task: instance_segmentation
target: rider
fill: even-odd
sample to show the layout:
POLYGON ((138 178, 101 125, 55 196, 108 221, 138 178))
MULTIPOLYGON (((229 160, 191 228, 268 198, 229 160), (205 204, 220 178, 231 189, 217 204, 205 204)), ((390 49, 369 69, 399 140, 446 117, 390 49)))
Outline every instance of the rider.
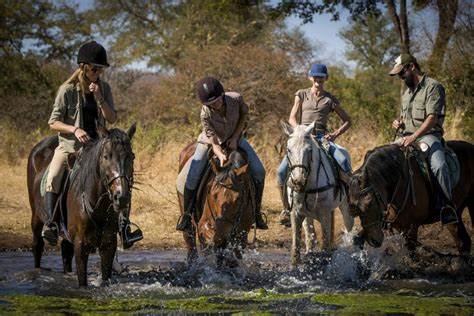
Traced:
MULTIPOLYGON (((351 172, 350 158, 346 149, 332 142, 343 133, 351 126, 351 120, 348 114, 341 106, 338 100, 328 92, 324 90, 324 85, 329 77, 326 65, 322 64, 313 64, 308 73, 309 80, 313 83, 310 88, 298 90, 295 95, 295 100, 289 118, 289 123, 294 127, 300 124, 305 125, 309 125, 314 122, 315 126, 313 133, 318 139, 326 139, 329 143, 329 153, 337 162, 339 166, 339 172, 341 180, 347 182, 351 172), (327 124, 330 113, 334 111, 339 116, 343 123, 338 129, 333 132, 329 133, 327 129, 327 124)), ((281 198, 284 208, 280 215, 280 224, 288 226, 290 222, 290 212, 288 202, 284 194, 288 165, 287 157, 285 156, 280 165, 277 172, 277 179, 281 198)))
POLYGON ((406 147, 415 143, 420 144, 422 143, 428 145, 428 154, 431 170, 436 177, 447 201, 445 206, 441 209, 441 219, 443 224, 456 223, 458 220, 452 199, 452 183, 446 159, 446 152, 444 147, 443 132, 443 125, 445 114, 445 89, 439 82, 429 77, 422 72, 415 58, 409 54, 401 54, 395 61, 395 65, 389 73, 392 76, 398 75, 399 79, 403 80, 408 88, 402 96, 402 106, 400 118, 394 120, 392 125, 395 129, 403 131, 402 138, 397 141, 401 146, 406 147))
MULTIPOLYGON (((108 66, 106 50, 98 42, 92 41, 84 44, 80 47, 77 58, 78 68, 67 81, 62 84, 58 91, 50 118, 48 122, 51 129, 58 132, 59 145, 55 150, 49 169, 47 177, 45 197, 45 207, 48 218, 42 230, 42 236, 49 244, 53 245, 57 243, 59 231, 58 225, 55 221, 55 209, 61 188, 61 183, 67 164, 68 155, 76 152, 84 145, 89 144, 98 138, 97 125, 105 126, 105 122, 112 123, 116 122, 116 114, 110 86, 99 77, 108 66)), ((141 231, 130 232, 129 226, 125 225, 122 229, 121 235, 126 236, 131 240, 141 239, 141 231)), ((131 244, 127 240, 123 240, 124 247, 128 248, 131 244)))
POLYGON ((196 92, 203 106, 201 112, 201 121, 203 130, 198 139, 196 149, 192 159, 188 175, 180 175, 186 178, 183 195, 184 203, 184 213, 177 225, 176 229, 182 231, 189 231, 191 227, 191 218, 193 207, 193 203, 202 173, 207 163, 207 153, 210 145, 214 153, 223 166, 228 158, 226 149, 233 150, 239 147, 245 151, 248 157, 250 172, 255 183, 256 195, 256 213, 255 224, 258 229, 269 229, 261 214, 261 206, 265 176, 265 170, 259 158, 251 146, 242 135, 246 123, 248 108, 241 95, 235 92, 224 92, 223 86, 216 78, 206 77, 196 83, 196 92))

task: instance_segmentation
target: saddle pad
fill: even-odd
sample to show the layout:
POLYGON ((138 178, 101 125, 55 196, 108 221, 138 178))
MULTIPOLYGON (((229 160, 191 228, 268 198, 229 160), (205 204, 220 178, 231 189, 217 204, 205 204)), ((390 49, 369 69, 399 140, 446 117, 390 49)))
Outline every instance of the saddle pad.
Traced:
POLYGON ((50 168, 49 164, 45 171, 42 177, 40 185, 40 193, 42 197, 44 197, 46 190, 47 183, 47 179, 49 171, 49 166, 50 168))
MULTIPOLYGON (((451 183, 453 188, 458 184, 460 177, 460 164, 456 154, 448 147, 446 147, 446 161, 448 166, 451 183)), ((423 157, 423 154, 417 153, 415 156, 421 171, 426 178, 429 179, 433 176, 431 172, 427 169, 430 164, 429 159, 423 157)), ((432 179, 436 181, 436 179, 432 179)))

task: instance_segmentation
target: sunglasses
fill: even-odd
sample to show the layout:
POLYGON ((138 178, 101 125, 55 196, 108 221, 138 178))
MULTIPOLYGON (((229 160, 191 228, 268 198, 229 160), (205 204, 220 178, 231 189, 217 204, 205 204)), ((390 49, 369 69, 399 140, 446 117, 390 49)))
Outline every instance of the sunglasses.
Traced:
POLYGON ((93 66, 90 70, 94 73, 101 72, 104 70, 104 67, 93 66))
POLYGON ((398 73, 398 77, 401 78, 403 78, 406 72, 410 66, 411 65, 406 65, 408 66, 403 67, 401 71, 398 73))

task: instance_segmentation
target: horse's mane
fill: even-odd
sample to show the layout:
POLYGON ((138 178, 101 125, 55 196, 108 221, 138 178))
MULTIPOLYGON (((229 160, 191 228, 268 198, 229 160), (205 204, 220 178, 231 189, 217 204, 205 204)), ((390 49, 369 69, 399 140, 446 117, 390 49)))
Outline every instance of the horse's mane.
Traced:
POLYGON ((234 170, 243 166, 248 163, 248 160, 245 154, 246 153, 239 150, 237 151, 233 151, 229 156, 229 161, 216 175, 216 180, 219 182, 223 182, 227 179, 230 178, 232 182, 235 182, 235 175, 236 177, 234 170))
POLYGON ((364 158, 364 162, 362 166, 353 173, 356 174, 360 174, 364 180, 369 178, 373 180, 376 179, 382 179, 387 183, 392 183, 397 180, 404 170, 404 162, 405 158, 402 151, 398 145, 392 144, 377 147, 372 150, 367 152, 364 158))
POLYGON ((75 188, 76 194, 80 195, 82 192, 86 192, 87 188, 92 184, 101 181, 100 177, 99 166, 100 155, 103 145, 106 141, 110 141, 113 143, 120 143, 129 144, 130 151, 131 149, 130 140, 127 134, 121 130, 116 128, 108 130, 109 134, 106 137, 100 138, 90 145, 84 146, 78 162, 80 167, 75 177, 77 184, 75 188))

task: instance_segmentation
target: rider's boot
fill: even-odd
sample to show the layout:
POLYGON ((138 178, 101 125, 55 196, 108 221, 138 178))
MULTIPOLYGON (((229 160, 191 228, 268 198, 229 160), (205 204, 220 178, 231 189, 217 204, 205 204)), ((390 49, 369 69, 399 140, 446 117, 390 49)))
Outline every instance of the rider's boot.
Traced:
POLYGON ((177 230, 185 232, 189 232, 192 228, 192 216, 193 204, 196 192, 196 190, 191 190, 186 188, 184 189, 183 198, 183 213, 178 222, 176 228, 177 230))
POLYGON ((451 202, 447 202, 446 205, 441 208, 440 215, 441 221, 443 225, 448 224, 453 224, 457 223, 459 219, 458 218, 455 208, 451 202))
POLYGON ((264 187, 264 183, 256 182, 255 180, 255 200, 256 204, 255 215, 255 224, 257 229, 261 229, 264 230, 268 229, 267 222, 263 219, 261 211, 262 198, 263 194, 264 187))
POLYGON ((48 219, 44 225, 42 231, 42 238, 46 240, 51 246, 57 245, 59 234, 59 228, 56 222, 54 221, 55 209, 59 194, 52 192, 45 192, 45 208, 48 219))
POLYGON ((286 227, 291 227, 290 207, 288 201, 286 194, 285 195, 286 186, 282 185, 278 185, 279 190, 282 203, 283 207, 283 209, 280 214, 279 219, 280 224, 286 227))
POLYGON ((127 249, 133 246, 134 243, 139 241, 143 239, 143 234, 140 228, 135 229, 137 230, 132 231, 131 228, 130 224, 131 224, 130 220, 127 218, 123 221, 121 229, 122 244, 124 249, 127 249))

